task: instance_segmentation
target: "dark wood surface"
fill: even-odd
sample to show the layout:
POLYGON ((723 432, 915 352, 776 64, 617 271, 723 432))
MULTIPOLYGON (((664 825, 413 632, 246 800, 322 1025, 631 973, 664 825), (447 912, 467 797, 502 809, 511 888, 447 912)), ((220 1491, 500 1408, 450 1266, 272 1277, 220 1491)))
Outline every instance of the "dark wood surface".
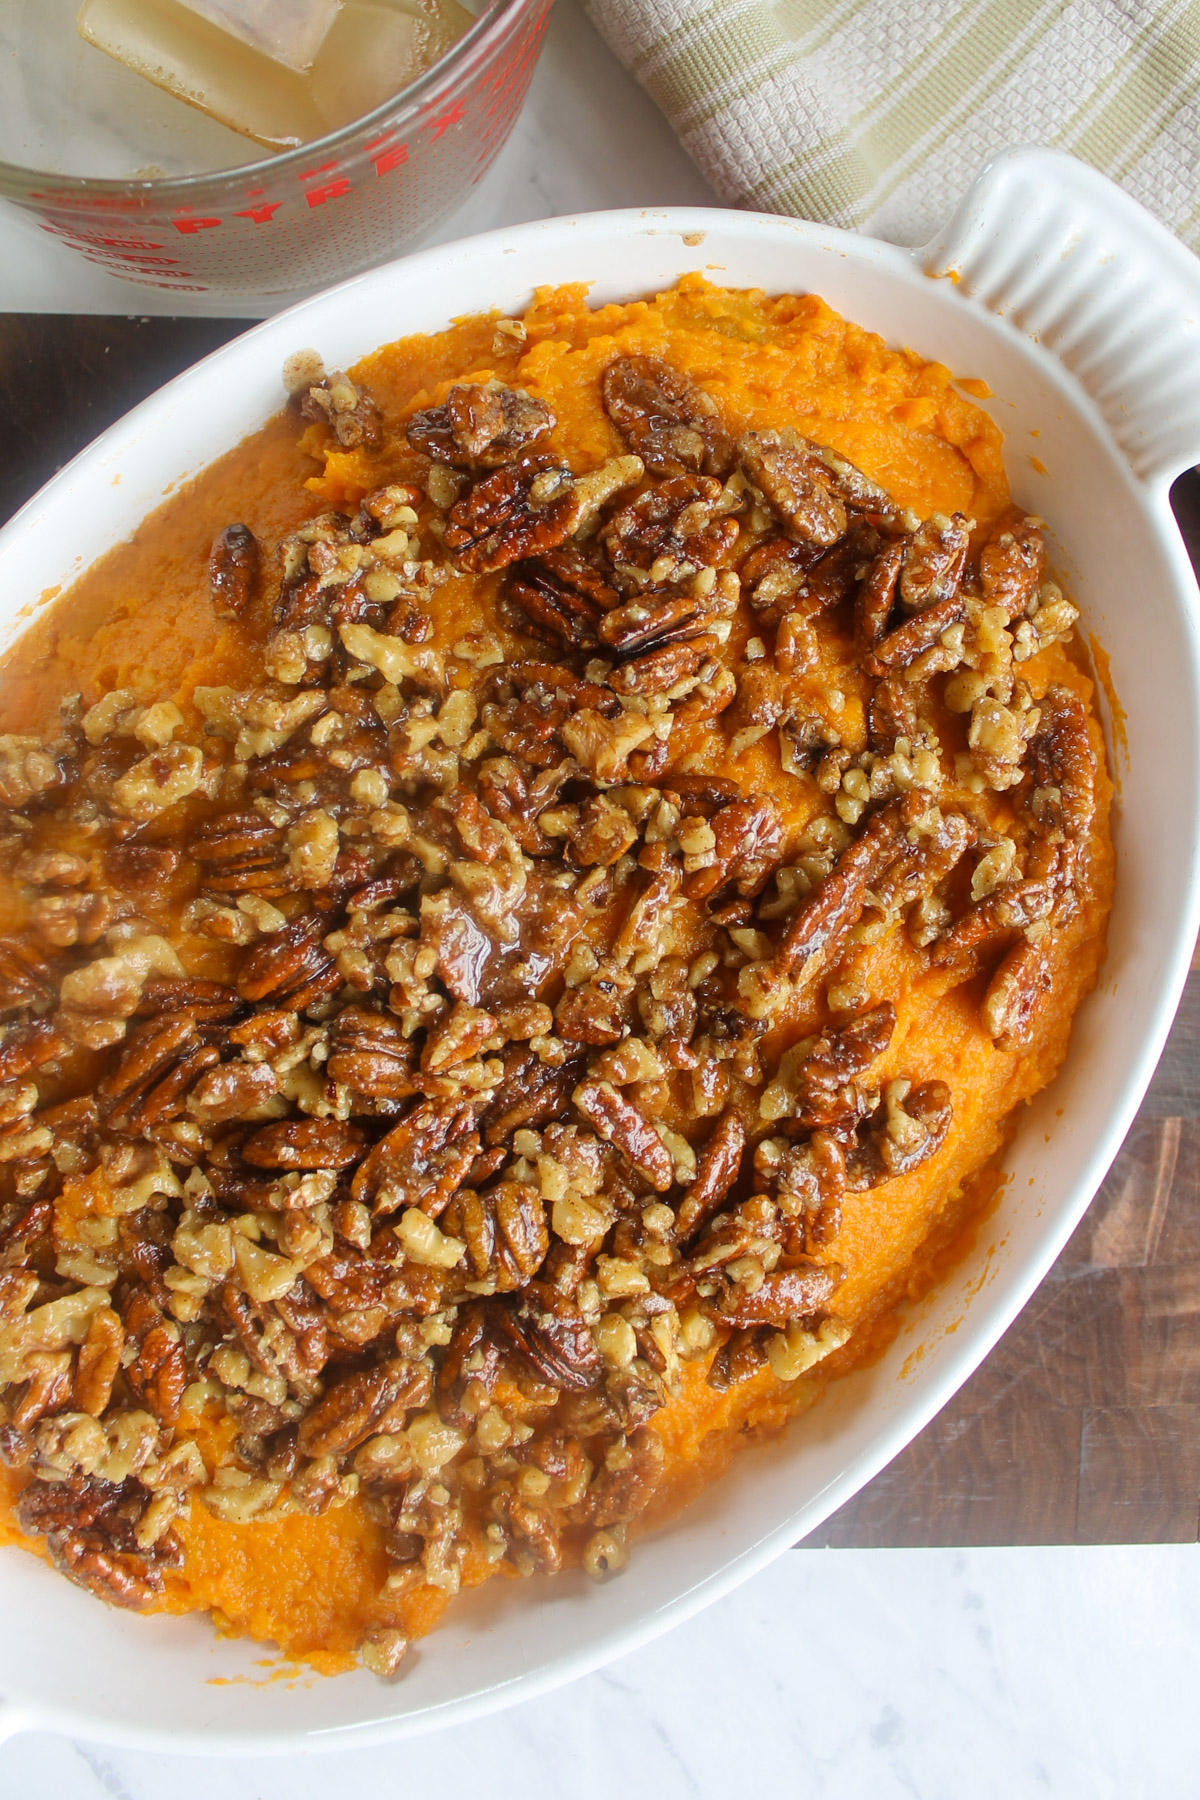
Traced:
MULTIPOLYGON (((923 1434, 811 1540, 812 1545, 869 1546, 1190 1541, 1200 1535, 1200 968, 1195 969, 1156 1077, 1126 1143, 1088 1214, 1046 1281, 982 1367, 923 1434)), ((241 321, 0 316, 0 521, 8 516, 87 441, 171 376, 246 327, 241 321)), ((1200 569, 1200 475, 1179 481, 1172 499, 1196 566, 1200 569)))

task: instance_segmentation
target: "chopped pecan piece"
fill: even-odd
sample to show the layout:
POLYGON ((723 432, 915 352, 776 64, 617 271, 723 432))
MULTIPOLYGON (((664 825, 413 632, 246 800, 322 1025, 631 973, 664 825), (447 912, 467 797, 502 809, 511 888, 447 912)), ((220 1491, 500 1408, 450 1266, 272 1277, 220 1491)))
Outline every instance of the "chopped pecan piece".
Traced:
POLYGON ((382 422, 378 408, 372 398, 341 371, 330 374, 309 388, 300 403, 301 415, 307 419, 328 425, 343 449, 377 449, 382 440, 382 422))
POLYGON ((617 359, 604 372, 601 389, 606 412, 632 451, 641 457, 649 473, 672 476, 691 471, 723 476, 732 464, 732 442, 724 431, 712 399, 664 361, 653 357, 636 356, 617 359))
POLYGON ((661 1136, 635 1105, 607 1081, 588 1080, 578 1085, 572 1096, 574 1103, 599 1136, 616 1147, 632 1167, 647 1178, 657 1191, 665 1193, 674 1183, 674 1166, 669 1152, 661 1136))
POLYGON ((505 463, 550 431, 555 423, 554 415, 542 399, 492 380, 487 383, 456 384, 449 389, 443 404, 416 413, 405 428, 408 443, 437 462, 463 468, 493 469, 505 463))
POLYGON ((233 523, 219 532, 213 542, 209 564, 209 580, 214 612, 221 618, 237 619, 245 612, 253 596, 259 565, 259 547, 253 532, 244 523, 233 523))

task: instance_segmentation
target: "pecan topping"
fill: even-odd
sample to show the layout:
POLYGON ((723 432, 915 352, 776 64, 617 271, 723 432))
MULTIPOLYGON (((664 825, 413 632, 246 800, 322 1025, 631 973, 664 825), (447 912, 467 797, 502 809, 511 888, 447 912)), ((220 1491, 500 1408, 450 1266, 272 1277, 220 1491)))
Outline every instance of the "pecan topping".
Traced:
POLYGON ((415 414, 405 429, 409 443, 438 462, 464 468, 493 469, 510 461, 513 457, 550 431, 556 422, 553 414, 542 400, 494 381, 484 384, 456 384, 450 388, 443 403, 415 414))
MULTIPOLYGON (((872 1300, 862 1246, 889 1207, 863 1193, 913 1174, 927 1189, 957 1121, 937 1048, 986 1031, 1023 1080, 1041 1064, 1059 972, 1091 930, 1106 872, 1097 732, 1061 650, 1076 613, 1046 574, 1039 522, 1010 508, 972 561, 966 517, 916 518, 833 450, 769 425, 768 398, 743 383, 735 446, 712 396, 658 358, 622 355, 588 378, 627 454, 590 442, 582 470, 544 402, 503 382, 416 371, 441 403, 388 421, 356 382, 306 363, 291 384, 344 511, 280 500, 281 542, 229 524, 212 545, 207 584, 244 682, 156 700, 140 687, 65 701, 59 737, 0 736, 5 935, 0 938, 0 1460, 20 1471, 18 1517, 73 1579, 116 1604, 148 1605, 196 1535, 171 1526, 193 1504, 238 1527, 346 1508, 345 1545, 372 1566, 360 1654, 380 1674, 397 1668, 408 1629, 491 1560, 521 1574, 577 1562, 599 1577, 626 1560, 624 1530, 663 1490, 672 1440, 654 1417, 696 1377, 719 1391, 759 1380, 724 1411, 734 1430, 768 1383, 793 1384, 850 1331, 828 1308, 844 1274, 872 1300)), ((514 369, 525 328, 502 320, 492 354, 514 369)))
POLYGON ((246 524, 236 523, 223 528, 214 541, 210 557, 209 576, 213 607, 218 617, 238 619, 252 600, 259 564, 258 542, 246 524))

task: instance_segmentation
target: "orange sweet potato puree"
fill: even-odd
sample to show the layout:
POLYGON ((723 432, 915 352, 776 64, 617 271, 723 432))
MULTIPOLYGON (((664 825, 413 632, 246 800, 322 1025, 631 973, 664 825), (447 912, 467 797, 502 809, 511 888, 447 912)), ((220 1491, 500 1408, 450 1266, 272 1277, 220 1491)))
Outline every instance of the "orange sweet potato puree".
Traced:
MULTIPOLYGON (((493 319, 466 320, 436 337, 406 337, 369 357, 353 372, 380 404, 391 444, 402 446, 402 417, 442 398, 451 379, 497 377, 544 397, 556 416, 553 445, 580 472, 623 449, 599 402, 599 373, 618 354, 660 355, 713 395, 731 433, 788 425, 840 452, 922 517, 961 510, 986 530, 1009 505, 1000 430, 943 368, 839 318, 819 298, 721 290, 691 276, 657 299, 591 309, 581 288, 542 290, 525 316, 526 342, 497 355, 493 319)), ((999 1051, 980 1025, 978 985, 950 988, 900 932, 864 952, 872 992, 894 1001, 899 1022, 877 1078, 938 1076, 953 1090, 954 1123, 938 1154, 910 1176, 852 1196, 834 1252, 846 1271, 836 1308, 854 1332, 849 1344, 808 1375, 784 1385, 767 1368, 723 1393, 706 1386, 703 1365, 685 1363, 682 1389, 651 1422, 668 1450, 668 1484, 648 1521, 652 1525, 718 1475, 747 1432, 773 1430, 814 1401, 828 1380, 876 1347, 890 1315, 960 1226, 983 1171, 1001 1151, 1010 1113, 1052 1077, 1066 1052, 1071 1013, 1096 980, 1113 871, 1107 821, 1110 792, 1099 728, 1093 723, 1098 801, 1088 897, 1062 943, 1053 996, 1025 1053, 999 1051)), ((239 518, 269 545, 306 514, 354 502, 388 475, 388 457, 327 450, 323 433, 282 414, 165 503, 128 542, 107 556, 33 626, 1 675, 6 730, 52 729, 60 695, 78 691, 88 705, 113 686, 174 698, 186 710, 195 684, 245 680, 253 648, 241 626, 213 619, 205 565, 214 531, 239 518)), ((188 1553, 185 1573, 171 1578, 168 1609, 212 1608, 228 1627, 332 1667, 344 1666, 367 1625, 384 1620, 417 1634, 435 1624, 445 1597, 426 1586, 387 1607, 382 1533, 354 1500, 322 1516, 232 1525, 196 1506, 177 1527, 188 1553)), ((444 649, 476 626, 489 581, 458 580, 440 588, 434 641, 444 649)), ((821 678, 840 695, 839 723, 848 742, 861 730, 866 688, 847 640, 821 678)), ((1021 667, 1036 697, 1052 682, 1070 685, 1090 704, 1092 683, 1068 648, 1054 645, 1021 667)), ((781 790, 778 753, 773 733, 740 756, 735 774, 746 791, 781 790)), ((720 771, 726 740, 706 727, 692 747, 701 765, 720 771)), ((205 1442, 232 1424, 184 1418, 182 1430, 205 1442)), ((464 1568, 464 1585, 481 1582, 493 1569, 480 1552, 464 1568)), ((802 1012, 787 1021, 785 1042, 816 1024, 802 1012)), ((791 829, 805 821, 794 794, 782 795, 791 829)), ((1006 797, 990 795, 995 824, 1004 828, 1006 797)), ((746 620, 734 622, 733 648, 754 630, 746 620)))

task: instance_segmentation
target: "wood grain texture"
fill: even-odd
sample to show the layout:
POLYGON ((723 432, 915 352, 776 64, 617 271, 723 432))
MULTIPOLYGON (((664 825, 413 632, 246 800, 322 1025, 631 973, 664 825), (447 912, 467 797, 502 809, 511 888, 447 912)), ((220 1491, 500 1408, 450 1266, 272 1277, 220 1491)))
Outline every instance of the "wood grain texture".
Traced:
MULTIPOLYGON (((1200 955, 1166 1050, 1135 1124, 1091 1209, 1045 1282, 990 1357, 926 1431, 807 1542, 811 1545, 867 1546, 1189 1541, 1200 1531, 1200 955)), ((240 321, 0 316, 0 520, 6 517, 94 435, 175 373, 247 327, 240 321)), ((1194 562, 1200 571, 1200 476, 1192 472, 1177 483, 1171 499, 1194 562)))

